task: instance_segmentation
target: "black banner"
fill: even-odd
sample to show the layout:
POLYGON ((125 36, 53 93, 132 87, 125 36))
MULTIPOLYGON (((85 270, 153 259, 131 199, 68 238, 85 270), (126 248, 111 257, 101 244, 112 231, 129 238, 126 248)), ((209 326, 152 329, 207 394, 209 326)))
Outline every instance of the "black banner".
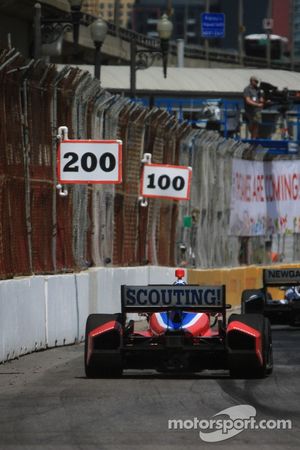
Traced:
POLYGON ((287 268, 285 269, 264 269, 263 276, 264 281, 264 285, 300 285, 300 268, 287 268))
POLYGON ((206 309, 222 309, 225 305, 225 290, 224 286, 177 286, 157 285, 147 286, 122 286, 122 299, 123 307, 128 310, 145 309, 158 309, 162 308, 166 309, 171 308, 206 309))

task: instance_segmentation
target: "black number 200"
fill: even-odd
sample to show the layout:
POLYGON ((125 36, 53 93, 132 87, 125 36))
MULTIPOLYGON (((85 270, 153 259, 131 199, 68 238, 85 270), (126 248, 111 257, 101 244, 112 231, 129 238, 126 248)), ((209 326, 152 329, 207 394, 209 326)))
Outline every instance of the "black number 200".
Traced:
POLYGON ((77 153, 72 152, 68 152, 64 154, 63 158, 69 161, 63 166, 63 172, 79 172, 79 164, 84 172, 92 172, 96 170, 99 164, 101 170, 105 172, 110 172, 114 170, 116 166, 116 159, 114 155, 107 152, 102 154, 98 160, 97 156, 93 153, 87 152, 82 155, 79 162, 79 157, 77 153))

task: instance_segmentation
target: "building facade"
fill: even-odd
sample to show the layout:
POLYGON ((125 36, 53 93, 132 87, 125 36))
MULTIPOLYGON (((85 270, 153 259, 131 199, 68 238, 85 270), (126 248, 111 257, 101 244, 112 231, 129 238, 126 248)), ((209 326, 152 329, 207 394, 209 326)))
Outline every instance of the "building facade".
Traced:
POLYGON ((300 0, 291 0, 292 4, 292 13, 291 15, 292 19, 291 23, 292 33, 292 40, 293 50, 292 48, 293 54, 295 59, 298 60, 300 59, 300 0))
POLYGON ((174 26, 173 35, 173 39, 184 39, 186 44, 193 44, 204 45, 204 40, 201 35, 201 14, 207 10, 212 13, 217 12, 225 14, 225 37, 221 39, 210 39, 210 46, 236 50, 238 49, 239 24, 239 4, 243 10, 243 20, 246 34, 257 33, 262 33, 262 27, 263 19, 268 17, 268 12, 269 0, 250 0, 252 1, 240 0, 174 0, 170 2, 163 0, 137 0, 133 8, 133 20, 132 27, 137 31, 150 36, 157 36, 156 29, 157 20, 163 12, 167 11, 169 5, 172 12, 171 17, 174 26))
POLYGON ((227 49, 231 49, 238 50, 238 38, 240 30, 240 25, 243 25, 244 35, 257 34, 263 33, 263 19, 268 17, 268 8, 269 0, 244 0, 240 2, 239 0, 221 0, 220 5, 221 11, 225 14, 226 20, 226 33, 224 38, 221 43, 222 48, 227 49), (239 7, 242 8, 241 24, 239 20, 239 7))
POLYGON ((262 22, 266 18, 273 18, 273 26, 272 33, 289 39, 288 49, 293 53, 296 60, 300 58, 300 0, 187 0, 83 0, 83 11, 96 16, 102 16, 105 20, 112 21, 123 27, 128 28, 150 37, 157 37, 157 22, 163 13, 168 12, 174 25, 172 39, 183 39, 186 44, 204 45, 204 40, 201 36, 201 15, 208 8, 210 12, 220 12, 225 14, 226 29, 224 39, 210 39, 210 46, 239 51, 239 40, 242 26, 244 35, 265 33, 262 22), (239 8, 242 8, 242 14, 239 14, 239 8))
POLYGON ((118 20, 119 25, 125 28, 130 27, 132 14, 133 5, 135 4, 135 0, 85 0, 83 3, 82 10, 85 12, 95 16, 100 16, 104 19, 108 21, 114 21, 118 20))
MULTIPOLYGON (((185 43, 190 44, 203 44, 203 40, 201 36, 201 14, 205 12, 206 4, 206 0, 174 0, 170 1, 164 0, 137 0, 133 8, 132 23, 132 28, 136 31, 151 37, 157 37, 156 25, 158 20, 162 14, 167 12, 169 14, 173 24, 173 39, 184 39, 185 43)), ((220 12, 221 0, 209 0, 209 7, 211 12, 220 12)))
POLYGON ((281 0, 272 0, 271 10, 273 21, 273 28, 272 32, 280 36, 287 37, 289 41, 288 50, 293 56, 295 60, 300 60, 300 0, 287 0, 284 2, 281 0))

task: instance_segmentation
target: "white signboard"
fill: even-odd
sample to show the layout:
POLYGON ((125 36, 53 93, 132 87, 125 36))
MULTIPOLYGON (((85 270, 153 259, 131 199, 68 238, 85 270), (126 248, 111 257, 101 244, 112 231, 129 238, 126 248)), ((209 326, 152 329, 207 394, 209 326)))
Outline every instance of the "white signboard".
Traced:
POLYGON ((122 182, 122 141, 116 140, 65 140, 60 142, 58 147, 57 162, 58 179, 59 183, 64 184, 116 184, 122 182))
POLYGON ((186 200, 190 199, 190 190, 192 170, 191 168, 184 166, 153 164, 144 164, 141 182, 141 196, 146 197, 165 198, 169 199, 186 200))
POLYGON ((300 233, 300 160, 255 161, 233 159, 230 226, 230 234, 238 236, 254 236, 275 234, 296 233, 300 233))
POLYGON ((266 30, 272 30, 273 28, 273 19, 271 18, 264 18, 263 21, 263 29, 266 30))

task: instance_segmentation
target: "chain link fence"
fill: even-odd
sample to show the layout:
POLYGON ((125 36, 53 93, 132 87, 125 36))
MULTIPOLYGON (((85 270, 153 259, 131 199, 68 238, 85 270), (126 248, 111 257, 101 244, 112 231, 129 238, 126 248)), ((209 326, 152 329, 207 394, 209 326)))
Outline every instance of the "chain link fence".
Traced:
MULTIPOLYGON (((214 267, 266 262, 259 249, 264 246, 264 238, 241 238, 228 236, 231 182, 232 157, 249 157, 249 150, 242 144, 232 140, 224 140, 215 132, 195 130, 159 108, 148 109, 119 95, 112 95, 101 88, 98 81, 79 69, 66 67, 60 73, 54 64, 46 65, 41 61, 26 62, 17 51, 3 49, 0 53, 0 276, 6 278, 18 275, 54 273, 81 270, 94 265, 143 265, 148 264, 214 267), (68 188, 68 196, 61 198, 56 188, 56 139, 58 126, 68 126, 70 139, 121 139, 123 143, 123 182, 119 185, 73 185, 68 188), (142 155, 151 152, 153 162, 193 166, 192 194, 190 202, 151 199, 147 208, 141 206, 139 199, 139 185, 142 155), (191 227, 184 226, 185 217, 192 217, 191 227)), ((294 261, 300 258, 300 240, 298 234, 284 238, 278 237, 277 244, 294 261)))
POLYGON ((234 158, 252 160, 299 159, 299 155, 271 155, 263 148, 258 149, 231 139, 226 140, 214 132, 200 131, 193 131, 181 142, 180 159, 181 164, 193 166, 193 173, 191 199, 189 203, 182 204, 179 210, 179 224, 183 224, 185 216, 191 218, 191 227, 177 227, 177 261, 184 265, 198 267, 225 267, 254 264, 270 264, 274 262, 283 262, 290 263, 300 260, 299 244, 300 240, 300 233, 268 236, 239 237, 230 235, 229 226, 231 207, 232 163, 234 158), (276 260, 272 260, 272 254, 276 256, 276 260))

